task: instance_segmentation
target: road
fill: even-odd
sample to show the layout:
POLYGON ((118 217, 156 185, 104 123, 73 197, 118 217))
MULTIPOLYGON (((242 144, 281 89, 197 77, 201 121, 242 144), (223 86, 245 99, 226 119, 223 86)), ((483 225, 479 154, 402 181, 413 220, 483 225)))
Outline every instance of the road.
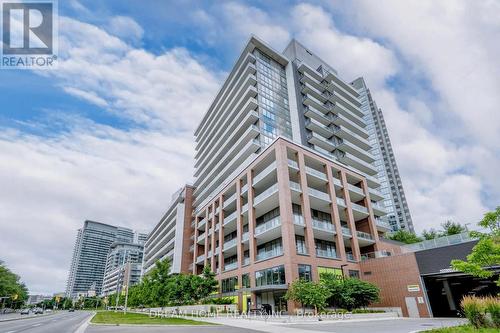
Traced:
POLYGON ((52 315, 26 318, 18 320, 4 322, 0 322, 0 333, 21 333, 19 332, 28 333, 72 333, 76 331, 80 325, 91 316, 91 312, 77 311, 72 313, 64 311, 65 312, 59 312, 52 315))

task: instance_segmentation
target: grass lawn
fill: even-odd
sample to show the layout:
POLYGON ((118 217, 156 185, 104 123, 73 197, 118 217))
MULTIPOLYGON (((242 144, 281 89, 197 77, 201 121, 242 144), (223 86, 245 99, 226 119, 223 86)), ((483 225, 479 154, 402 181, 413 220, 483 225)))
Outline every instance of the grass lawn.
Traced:
POLYGON ((100 324, 130 324, 149 325, 147 324, 156 325, 214 325, 206 322, 192 320, 188 319, 178 318, 168 318, 150 317, 149 314, 132 313, 128 313, 109 311, 100 311, 92 318, 91 323, 100 324))
POLYGON ((485 328, 477 329, 470 325, 462 325, 460 326, 452 327, 429 330, 424 332, 439 333, 499 333, 498 329, 492 328, 485 328))

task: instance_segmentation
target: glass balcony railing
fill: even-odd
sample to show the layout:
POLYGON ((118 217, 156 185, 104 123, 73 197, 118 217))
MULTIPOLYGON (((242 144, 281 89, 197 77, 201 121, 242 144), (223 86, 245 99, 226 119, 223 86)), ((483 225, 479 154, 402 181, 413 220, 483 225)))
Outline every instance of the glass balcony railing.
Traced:
POLYGON ((375 222, 377 226, 380 226, 384 228, 391 229, 392 229, 391 225, 385 220, 384 220, 380 218, 375 218, 375 222))
POLYGON ((302 215, 294 214, 293 215, 293 221, 295 225, 303 226, 305 225, 303 216, 302 215))
POLYGON ((246 257, 245 257, 243 261, 243 265, 246 266, 244 265, 249 265, 250 263, 250 258, 246 257))
POLYGON ((198 256, 196 262, 197 260, 197 264, 198 263, 205 260, 205 255, 202 255, 198 256))
POLYGON ((225 250, 229 249, 230 248, 231 248, 237 244, 237 238, 234 238, 230 240, 225 242, 223 248, 225 250))
POLYGON ((230 214, 226 217, 224 217, 224 225, 225 225, 235 219, 237 215, 237 211, 234 212, 230 214))
POLYGON ((308 192, 310 195, 325 201, 330 201, 330 196, 326 193, 312 188, 308 188, 308 192))
POLYGON ((346 204, 344 199, 342 198, 336 198, 336 201, 339 206, 346 207, 346 204))
POLYGON ((293 190, 300 192, 301 190, 300 184, 292 181, 290 181, 289 184, 290 188, 293 190))
POLYGON ((238 266, 237 262, 232 262, 234 263, 226 264, 224 266, 224 271, 227 271, 232 270, 237 268, 238 266))
POLYGON ((362 189, 354 185, 350 184, 348 184, 349 191, 350 190, 354 192, 359 194, 364 195, 364 193, 362 189))
POLYGON ((347 227, 344 227, 343 225, 342 230, 342 234, 348 236, 352 236, 352 234, 351 230, 347 227))
POLYGON ((371 234, 364 232, 361 231, 357 231, 356 234, 358 238, 366 239, 369 240, 373 240, 373 236, 371 234))
POLYGON ((267 175, 272 171, 276 169, 276 161, 274 161, 257 175, 254 177, 253 182, 254 185, 264 178, 267 175))
POLYGON ((224 203, 224 207, 225 207, 230 203, 236 199, 236 193, 233 194, 227 198, 225 198, 224 203))
POLYGON ((295 161, 288 159, 288 165, 292 167, 293 168, 298 169, 298 163, 295 161))
POLYGON ((368 208, 355 203, 351 203, 352 208, 359 211, 366 213, 368 213, 368 208))
POLYGON ((330 223, 313 218, 312 220, 312 224, 313 228, 333 233, 335 232, 335 226, 331 223, 330 223))
POLYGON ((282 248, 278 248, 276 249, 271 251, 261 252, 257 254, 257 260, 263 260, 278 256, 283 254, 283 252, 282 248))
POLYGON ((330 250, 316 249, 316 255, 321 257, 332 258, 338 258, 336 254, 336 251, 332 249, 330 250))
POLYGON ((316 176, 316 177, 326 181, 327 179, 327 177, 325 173, 321 171, 306 166, 306 173, 316 176))
POLYGON ((255 205, 261 202, 266 198, 273 193, 278 191, 278 184, 276 183, 254 198, 254 205, 255 205))
POLYGON ((202 234, 197 237, 197 242, 199 242, 205 238, 205 233, 202 234))
POLYGON ((249 240, 249 234, 250 233, 246 232, 242 234, 242 241, 244 242, 249 240))
POLYGON ((255 234, 256 236, 261 234, 269 230, 279 226, 281 225, 281 221, 279 216, 278 216, 274 218, 262 224, 261 224, 255 228, 255 234))
POLYGON ((355 261, 355 259, 353 253, 349 252, 346 253, 347 260, 351 261, 355 261))

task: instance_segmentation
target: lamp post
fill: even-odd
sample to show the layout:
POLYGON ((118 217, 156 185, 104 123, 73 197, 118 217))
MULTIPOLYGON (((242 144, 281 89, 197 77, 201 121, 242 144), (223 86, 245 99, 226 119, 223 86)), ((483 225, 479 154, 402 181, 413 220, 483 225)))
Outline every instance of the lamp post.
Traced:
POLYGON ((344 268, 345 267, 349 265, 347 264, 342 264, 340 267, 342 275, 342 279, 344 280, 345 279, 344 268))

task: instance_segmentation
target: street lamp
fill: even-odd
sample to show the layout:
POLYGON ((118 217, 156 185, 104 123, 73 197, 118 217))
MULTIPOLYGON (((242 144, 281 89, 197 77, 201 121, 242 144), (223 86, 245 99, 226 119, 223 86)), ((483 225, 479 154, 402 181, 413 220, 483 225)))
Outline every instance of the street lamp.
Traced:
POLYGON ((342 275, 342 279, 345 279, 344 269, 343 268, 349 265, 347 264, 342 264, 340 267, 342 275))

